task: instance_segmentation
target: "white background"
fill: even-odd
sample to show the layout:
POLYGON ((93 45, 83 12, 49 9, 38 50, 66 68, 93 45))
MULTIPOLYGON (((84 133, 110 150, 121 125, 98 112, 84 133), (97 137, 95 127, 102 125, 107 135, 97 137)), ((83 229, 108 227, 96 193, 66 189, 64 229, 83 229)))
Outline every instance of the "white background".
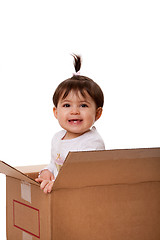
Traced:
MULTIPOLYGON (((52 113, 52 95, 57 85, 65 79, 71 77, 74 71, 71 53, 81 54, 83 59, 81 73, 95 80, 103 89, 105 97, 105 102, 103 114, 96 124, 98 130, 104 139, 107 149, 154 147, 160 147, 160 116, 159 112, 160 96, 159 92, 160 70, 160 8, 158 0, 146 0, 123 1, 114 0, 106 1, 83 0, 79 1, 73 0, 45 1, 39 0, 15 1, 1 0, 0 5, 0 159, 13 166, 21 165, 46 164, 50 161, 50 145, 53 134, 60 129, 58 124, 52 113)), ((5 240, 5 177, 0 174, 0 221, 4 222, 0 226, 0 239, 5 240)))

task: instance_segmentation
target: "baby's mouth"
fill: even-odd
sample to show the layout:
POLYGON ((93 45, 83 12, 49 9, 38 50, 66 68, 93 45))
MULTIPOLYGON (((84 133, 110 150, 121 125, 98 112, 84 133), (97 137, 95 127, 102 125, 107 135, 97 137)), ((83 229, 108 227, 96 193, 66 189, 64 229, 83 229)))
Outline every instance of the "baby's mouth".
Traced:
POLYGON ((67 121, 69 121, 69 122, 74 124, 82 122, 82 120, 80 119, 71 119, 67 121))

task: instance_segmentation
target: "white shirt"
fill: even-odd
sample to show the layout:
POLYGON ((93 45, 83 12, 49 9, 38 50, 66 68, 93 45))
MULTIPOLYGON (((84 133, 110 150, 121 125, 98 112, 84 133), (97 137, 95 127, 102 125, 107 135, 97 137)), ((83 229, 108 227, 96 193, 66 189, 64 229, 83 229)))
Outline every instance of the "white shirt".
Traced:
POLYGON ((46 169, 50 170, 53 174, 55 178, 57 177, 59 169, 63 164, 69 152, 78 151, 86 151, 101 150, 105 150, 105 146, 103 141, 101 137, 94 126, 92 129, 78 137, 71 139, 62 140, 66 133, 66 131, 62 130, 54 135, 52 139, 51 148, 51 161, 49 165, 48 165, 46 169))

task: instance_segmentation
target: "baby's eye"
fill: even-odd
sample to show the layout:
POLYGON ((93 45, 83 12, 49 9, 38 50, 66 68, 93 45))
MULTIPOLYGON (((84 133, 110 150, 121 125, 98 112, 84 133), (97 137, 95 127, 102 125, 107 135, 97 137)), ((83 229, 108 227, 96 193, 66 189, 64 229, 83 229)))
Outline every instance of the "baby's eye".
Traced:
POLYGON ((88 107, 88 105, 86 104, 81 104, 81 107, 86 108, 84 107, 88 107))
POLYGON ((71 104, 64 104, 63 107, 67 107, 66 108, 71 106, 69 105, 71 104))

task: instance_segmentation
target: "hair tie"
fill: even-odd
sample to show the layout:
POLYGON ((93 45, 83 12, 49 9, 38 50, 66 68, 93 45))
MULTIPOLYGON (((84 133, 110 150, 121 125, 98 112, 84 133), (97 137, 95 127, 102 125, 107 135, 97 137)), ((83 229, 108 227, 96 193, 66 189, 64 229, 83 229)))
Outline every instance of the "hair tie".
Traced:
POLYGON ((73 76, 79 76, 80 75, 80 71, 73 73, 73 76))

